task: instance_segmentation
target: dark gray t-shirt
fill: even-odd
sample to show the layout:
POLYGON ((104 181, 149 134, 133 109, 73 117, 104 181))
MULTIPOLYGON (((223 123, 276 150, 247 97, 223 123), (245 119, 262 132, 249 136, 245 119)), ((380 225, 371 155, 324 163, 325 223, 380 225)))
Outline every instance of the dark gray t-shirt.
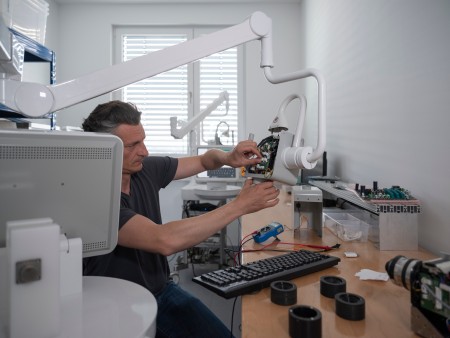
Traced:
MULTIPOLYGON (((83 259, 83 275, 108 276, 128 280, 143 286, 153 293, 161 291, 168 279, 170 273, 167 258, 162 255, 124 247, 119 245, 109 254, 83 259)), ((150 156, 143 161, 143 170, 131 176, 131 186, 130 195, 122 193, 119 224, 119 229, 131 218, 137 214, 143 215, 158 224, 162 224, 160 209, 159 190, 166 187, 174 178, 178 163, 177 158, 150 156)))

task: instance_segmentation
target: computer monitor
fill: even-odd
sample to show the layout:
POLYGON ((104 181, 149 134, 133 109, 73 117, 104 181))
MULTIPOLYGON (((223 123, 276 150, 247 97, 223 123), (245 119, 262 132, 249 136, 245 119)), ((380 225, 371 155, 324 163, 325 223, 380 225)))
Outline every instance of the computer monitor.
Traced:
POLYGON ((120 204, 123 145, 120 139, 112 135, 80 132, 44 131, 36 131, 19 130, 0 130, 0 247, 5 247, 6 238, 6 221, 45 218, 50 218, 61 227, 61 231, 68 238, 82 238, 83 257, 105 254, 113 250, 117 243, 120 204))
MULTIPOLYGON (((196 183, 202 183, 219 182, 230 183, 239 182, 243 180, 240 168, 233 168, 229 166, 224 166, 214 170, 208 170, 200 173, 196 175, 196 183)), ((210 146, 197 146, 196 153, 197 155, 201 155, 205 153, 210 149, 220 149, 224 151, 230 151, 234 148, 232 146, 216 145, 212 145, 210 146)))

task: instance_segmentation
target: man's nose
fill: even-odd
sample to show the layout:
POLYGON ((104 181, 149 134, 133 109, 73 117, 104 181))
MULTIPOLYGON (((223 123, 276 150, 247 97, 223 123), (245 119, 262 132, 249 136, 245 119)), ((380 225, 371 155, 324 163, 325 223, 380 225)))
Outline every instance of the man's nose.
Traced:
POLYGON ((142 144, 140 148, 139 149, 139 154, 143 156, 148 156, 149 153, 145 145, 146 144, 142 144))

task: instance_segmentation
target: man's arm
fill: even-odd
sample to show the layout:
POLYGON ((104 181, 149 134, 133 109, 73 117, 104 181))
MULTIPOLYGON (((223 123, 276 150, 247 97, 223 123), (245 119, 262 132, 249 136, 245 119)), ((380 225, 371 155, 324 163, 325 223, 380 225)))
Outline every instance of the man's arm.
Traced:
POLYGON ((156 224, 144 216, 138 215, 133 216, 119 231, 118 243, 123 246, 129 247, 162 254, 167 256, 194 246, 200 243, 219 231, 233 221, 243 215, 274 206, 278 203, 278 197, 279 191, 274 187, 272 182, 265 182, 253 185, 251 179, 247 179, 239 195, 232 201, 210 212, 194 217, 174 221, 161 225, 156 224))
POLYGON ((228 165, 235 168, 243 166, 253 165, 259 163, 261 158, 261 154, 258 150, 255 142, 248 140, 238 143, 232 151, 227 152, 217 149, 210 149, 203 155, 181 158, 179 160, 176 174, 174 179, 179 179, 189 177, 206 170, 218 169, 224 165, 228 165))

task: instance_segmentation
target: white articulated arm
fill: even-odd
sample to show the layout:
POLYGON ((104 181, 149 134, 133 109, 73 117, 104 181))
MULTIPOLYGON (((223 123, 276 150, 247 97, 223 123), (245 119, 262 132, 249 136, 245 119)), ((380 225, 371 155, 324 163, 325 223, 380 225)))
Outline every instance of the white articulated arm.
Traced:
POLYGON ((276 116, 269 127, 268 130, 272 132, 278 132, 282 130, 289 130, 285 115, 285 111, 290 102, 298 98, 300 102, 300 114, 297 125, 295 136, 292 145, 295 147, 300 147, 301 143, 302 132, 304 124, 306 113, 307 100, 305 96, 300 94, 292 94, 285 98, 279 108, 278 112, 276 116))
POLYGON ((220 105, 226 100, 226 113, 228 113, 229 107, 229 95, 227 91, 222 91, 216 99, 207 106, 203 111, 196 115, 184 125, 179 129, 177 129, 177 117, 170 117, 171 135, 176 139, 181 139, 199 123, 220 105))
MULTIPOLYGON (((265 66, 263 64, 265 75, 269 82, 276 84, 309 77, 314 77, 318 84, 318 138, 317 145, 313 152, 307 155, 307 162, 313 163, 320 159, 325 149, 326 139, 326 85, 322 74, 316 69, 307 69, 275 77, 272 75, 270 66, 265 66)), ((296 141, 301 141, 296 138, 296 141)))
POLYGON ((271 29, 271 19, 261 12, 255 12, 246 20, 240 24, 173 46, 124 62, 60 84, 52 85, 44 85, 17 81, 10 79, 0 79, 0 95, 1 103, 18 112, 31 117, 38 117, 48 114, 115 90, 136 82, 189 63, 210 55, 265 36, 271 29))
POLYGON ((296 130, 292 143, 292 145, 278 150, 279 154, 277 157, 280 157, 284 166, 288 169, 313 169, 318 161, 312 161, 308 158, 312 153, 313 151, 311 147, 302 147, 301 142, 302 134, 306 113, 306 108, 307 104, 306 97, 303 95, 292 94, 285 98, 280 106, 280 107, 276 116, 269 127, 269 131, 273 133, 281 132, 281 131, 289 129, 285 115, 285 111, 290 102, 298 98, 300 102, 300 112, 296 130))

